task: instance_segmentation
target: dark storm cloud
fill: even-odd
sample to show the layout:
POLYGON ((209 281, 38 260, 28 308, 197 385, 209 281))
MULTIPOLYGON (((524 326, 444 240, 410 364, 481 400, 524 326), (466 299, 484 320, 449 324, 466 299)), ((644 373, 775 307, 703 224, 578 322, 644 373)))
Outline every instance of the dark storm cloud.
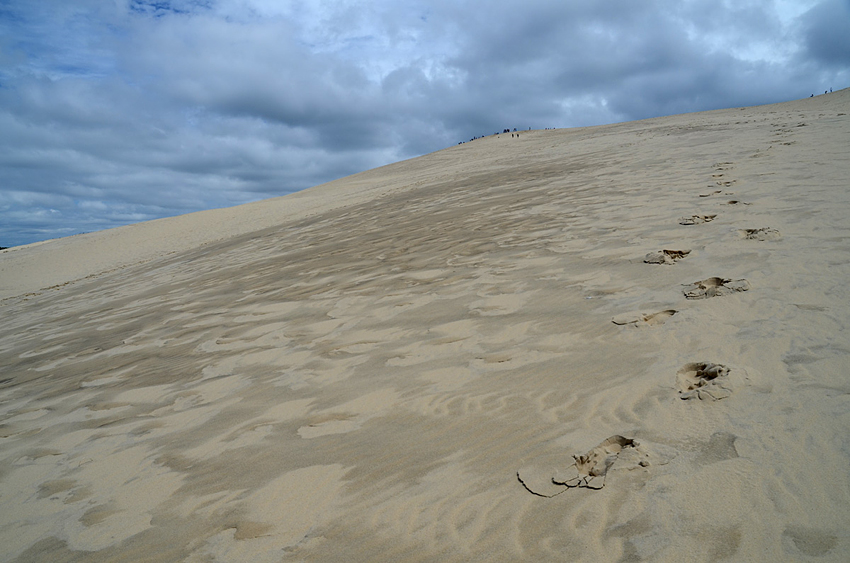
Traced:
POLYGON ((803 30, 804 47, 813 62, 827 68, 841 69, 846 74, 848 70, 848 61, 850 61, 850 0, 829 0, 815 6, 800 19, 803 30))
POLYGON ((6 246, 283 194, 400 159, 415 156, 509 127, 562 127, 608 123, 674 113, 781 101, 847 85, 850 37, 848 1, 638 2, 623 0, 601 3, 555 0, 474 2, 444 1, 311 2, 251 0, 72 2, 19 0, 0 3, 0 245, 6 246))

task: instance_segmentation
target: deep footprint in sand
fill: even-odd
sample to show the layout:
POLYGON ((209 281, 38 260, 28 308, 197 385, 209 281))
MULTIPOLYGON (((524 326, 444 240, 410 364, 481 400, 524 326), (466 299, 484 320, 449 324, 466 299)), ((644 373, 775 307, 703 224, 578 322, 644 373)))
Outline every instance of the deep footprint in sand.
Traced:
POLYGON ((592 489, 600 489, 604 486, 606 476, 613 465, 626 453, 637 454, 634 459, 629 460, 629 464, 635 464, 640 467, 645 467, 649 465, 647 454, 638 450, 639 443, 635 440, 616 435, 607 439, 583 455, 574 455, 575 464, 563 473, 559 472, 552 479, 553 483, 571 488, 576 487, 584 487, 592 489))
POLYGON ((738 231, 741 236, 747 240, 770 241, 778 240, 782 238, 781 234, 778 230, 768 227, 763 228, 751 229, 742 229, 738 231))
POLYGON ((732 389, 729 380, 729 368, 723 365, 709 362, 699 362, 686 365, 677 372, 677 383, 681 400, 699 400, 714 401, 726 398, 732 394, 732 389))
POLYGON ((690 217, 684 217, 679 219, 679 224, 684 225, 695 225, 710 222, 718 215, 714 214, 712 215, 693 215, 690 217))
POLYGON ((633 312, 623 313, 612 318, 613 323, 619 325, 644 326, 652 326, 662 324, 670 317, 678 313, 674 308, 653 313, 633 312))
POLYGON ((651 264, 672 264, 686 257, 691 251, 690 249, 682 250, 671 250, 665 249, 660 251, 649 253, 645 256, 644 262, 651 264))
POLYGON ((748 291, 750 288, 750 284, 746 279, 734 280, 716 277, 712 277, 704 280, 698 281, 688 285, 684 291, 684 294, 687 299, 703 299, 713 297, 729 295, 737 292, 748 291))

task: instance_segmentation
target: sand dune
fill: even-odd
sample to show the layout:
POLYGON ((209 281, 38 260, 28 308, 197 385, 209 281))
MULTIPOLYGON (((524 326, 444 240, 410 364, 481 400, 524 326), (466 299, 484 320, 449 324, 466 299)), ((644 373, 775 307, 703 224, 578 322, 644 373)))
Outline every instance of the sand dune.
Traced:
POLYGON ((281 198, 11 249, 0 255, 0 560, 19 561, 846 561, 850 556, 850 343, 850 220, 850 90, 800 101, 661 118, 585 129, 539 131, 485 138, 281 198))

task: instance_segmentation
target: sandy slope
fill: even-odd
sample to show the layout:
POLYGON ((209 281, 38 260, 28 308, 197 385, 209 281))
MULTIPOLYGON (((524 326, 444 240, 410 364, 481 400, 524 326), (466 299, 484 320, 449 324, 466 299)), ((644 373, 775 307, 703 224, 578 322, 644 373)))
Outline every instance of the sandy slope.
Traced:
POLYGON ((671 117, 587 129, 539 131, 479 140, 278 199, 33 245, 0 254, 0 516, 0 559, 11 561, 573 561, 846 561, 850 556, 850 345, 847 338, 850 315, 850 150, 850 91, 795 102, 671 117), (644 263, 648 252, 691 250, 689 254, 668 253, 665 265, 644 263))

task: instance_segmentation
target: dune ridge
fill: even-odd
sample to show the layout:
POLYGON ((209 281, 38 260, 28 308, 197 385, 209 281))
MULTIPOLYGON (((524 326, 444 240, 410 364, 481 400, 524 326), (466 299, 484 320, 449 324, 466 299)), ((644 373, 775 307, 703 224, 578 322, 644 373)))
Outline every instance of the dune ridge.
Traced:
POLYGON ((848 325, 850 129, 850 90, 809 99, 572 130, 548 130, 490 137, 343 179, 291 196, 2 251, 0 257, 0 554, 6 561, 718 561, 846 561, 850 552, 848 325))

